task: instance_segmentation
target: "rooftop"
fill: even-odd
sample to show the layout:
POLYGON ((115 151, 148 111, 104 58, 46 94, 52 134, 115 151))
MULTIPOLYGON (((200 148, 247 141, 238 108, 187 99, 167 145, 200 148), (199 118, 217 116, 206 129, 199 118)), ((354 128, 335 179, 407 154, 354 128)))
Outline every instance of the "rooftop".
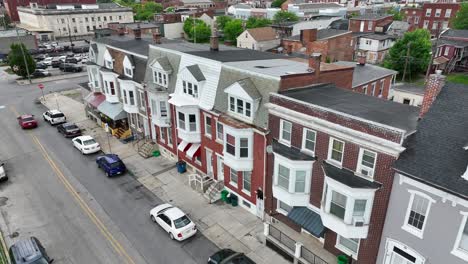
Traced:
POLYGON ((385 15, 375 14, 369 13, 371 14, 367 14, 356 16, 349 19, 352 20, 379 20, 387 17, 391 17, 391 15, 385 15))
POLYGON ((127 11, 131 12, 133 10, 128 7, 123 7, 114 3, 101 3, 97 4, 50 4, 46 6, 39 6, 35 8, 27 7, 18 7, 18 11, 30 13, 35 14, 60 14, 83 13, 96 13, 122 11, 127 11))
POLYGON ((12 37, 23 36, 28 35, 27 31, 22 29, 19 29, 17 33, 17 31, 13 29, 14 30, 4 30, 0 31, 0 37, 12 37))
POLYGON ((308 73, 308 64, 301 62, 283 58, 278 59, 253 60, 247 61, 233 61, 224 64, 227 66, 229 66, 244 70, 252 73, 256 73, 270 76, 279 78, 281 76, 296 74, 308 73))
POLYGON ((382 40, 391 39, 396 39, 396 37, 391 35, 385 34, 368 34, 370 35, 365 35, 361 37, 364 38, 376 40, 380 40, 378 41, 382 40))
POLYGON ((438 46, 447 45, 452 45, 458 47, 467 47, 468 45, 468 40, 451 39, 439 38, 438 42, 437 43, 438 46))
MULTIPOLYGON (((134 53, 145 56, 148 56, 149 44, 153 43, 152 39, 144 38, 140 39, 136 39, 132 36, 127 36, 114 35, 110 36, 99 38, 93 41, 100 43, 134 53)), ((166 41, 168 40, 162 39, 160 41, 166 41)))
POLYGON ((318 9, 337 8, 342 8, 344 7, 336 3, 302 3, 300 4, 294 4, 294 5, 298 6, 301 11, 304 11, 304 9, 318 9))
POLYGON ((415 94, 424 95, 425 89, 425 87, 420 85, 411 84, 405 83, 398 83, 394 85, 393 88, 395 90, 412 93, 415 94))
POLYGON ((261 27, 259 28, 247 29, 247 32, 257 41, 264 41, 273 40, 278 38, 278 36, 275 30, 271 27, 261 27))
POLYGON ((463 148, 468 143, 468 108, 466 102, 468 102, 468 86, 460 84, 450 83, 446 84, 429 110, 421 120, 418 125, 418 131, 407 140, 406 145, 406 151, 402 153, 394 166, 396 169, 404 174, 417 179, 435 187, 467 199, 468 197, 468 181, 461 177, 467 168, 468 162, 468 151, 463 148))
POLYGON ((378 66, 366 63, 365 65, 360 65, 355 62, 343 61, 338 61, 333 64, 344 66, 354 66, 354 71, 353 76, 352 87, 354 88, 367 83, 377 80, 390 75, 397 74, 397 72, 393 70, 388 69, 378 66))
POLYGON ((441 38, 447 37, 448 38, 464 38, 468 39, 468 30, 460 30, 450 29, 446 31, 441 35, 441 38))
POLYGON ((303 102, 327 108, 377 123, 405 130, 407 135, 415 131, 419 112, 419 108, 390 101, 383 100, 372 96, 369 96, 343 89, 338 88, 331 84, 314 85, 306 88, 288 90, 281 93, 286 96, 303 102))
MULTIPOLYGON (((345 34, 346 33, 351 32, 347 30, 333 29, 321 29, 317 31, 317 40, 321 40, 330 38, 345 34)), ((290 40, 295 40, 299 41, 300 39, 300 34, 289 37, 284 38, 290 40)))

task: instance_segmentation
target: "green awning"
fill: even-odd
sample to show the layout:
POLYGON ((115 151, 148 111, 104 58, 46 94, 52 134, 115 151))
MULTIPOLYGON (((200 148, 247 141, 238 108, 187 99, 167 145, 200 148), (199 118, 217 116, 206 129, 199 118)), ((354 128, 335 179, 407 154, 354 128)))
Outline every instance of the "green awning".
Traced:
POLYGON ((321 218, 319 214, 306 207, 293 207, 293 209, 289 212, 287 216, 295 223, 299 225, 304 229, 310 233, 317 237, 322 237, 324 233, 325 229, 322 222, 321 218))

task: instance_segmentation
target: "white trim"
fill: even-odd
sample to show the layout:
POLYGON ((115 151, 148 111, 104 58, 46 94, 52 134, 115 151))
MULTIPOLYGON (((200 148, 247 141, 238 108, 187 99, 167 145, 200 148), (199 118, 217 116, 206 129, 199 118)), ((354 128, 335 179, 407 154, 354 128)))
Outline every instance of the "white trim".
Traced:
POLYGON ((230 167, 229 166, 230 171, 229 172, 229 184, 234 187, 238 188, 239 176, 239 171, 236 170, 230 167), (232 176, 232 170, 236 171, 237 179, 237 183, 233 182, 232 179, 231 174, 232 176))
POLYGON ((314 130, 304 127, 303 130, 303 135, 302 142, 301 151, 312 156, 316 155, 315 154, 315 150, 317 143, 317 132, 314 130), (314 149, 312 150, 305 148, 306 145, 307 133, 309 131, 314 133, 314 149))
POLYGON ((358 255, 360 247, 360 239, 358 239, 357 246, 357 250, 358 251, 354 252, 348 248, 343 245, 339 243, 341 237, 346 239, 350 239, 351 238, 347 238, 338 234, 337 235, 335 247, 347 255, 351 255, 353 259, 357 260, 358 255))
POLYGON ((279 142, 285 145, 290 146, 291 144, 293 127, 293 123, 289 121, 282 119, 281 118, 280 123, 279 138, 279 142), (283 137, 283 130, 285 122, 290 124, 290 129, 289 134, 290 132, 290 138, 289 140, 285 140, 283 137))
POLYGON ((366 179, 371 180, 375 177, 374 176, 376 169, 378 154, 377 152, 369 150, 370 149, 360 148, 359 153, 358 160, 356 168, 356 175, 360 176, 366 179), (364 151, 370 152, 374 154, 375 155, 374 159, 374 163, 372 168, 369 167, 362 164, 363 157, 364 153, 364 151), (361 172, 363 170, 361 169, 366 169, 370 171, 371 173, 368 175, 366 175, 361 172))
POLYGON ((223 144, 224 140, 224 125, 223 123, 219 121, 219 117, 217 120, 216 118, 216 136, 215 138, 218 143, 223 144), (223 128, 222 134, 222 138, 219 138, 218 135, 218 124, 220 124, 223 128))
POLYGON ((212 131, 213 117, 210 115, 206 113, 204 113, 204 133, 205 137, 210 138, 208 139, 212 139, 212 131), (209 133, 207 133, 207 118, 210 118, 210 128, 209 133))
POLYGON ((431 205, 436 202, 435 200, 428 195, 419 191, 415 190, 409 190, 407 191, 411 194, 409 202, 403 224, 402 229, 408 232, 421 239, 423 239, 423 234, 429 218, 430 208, 431 210, 431 205), (417 194, 420 198, 426 199, 428 202, 425 214, 424 215, 424 220, 422 228, 420 230, 415 227, 407 223, 409 219, 412 206, 413 206, 414 198, 417 194))
POLYGON ((401 242, 391 238, 387 238, 385 245, 383 264, 392 264, 391 262, 392 254, 394 247, 396 247, 412 256, 416 258, 416 262, 413 264, 424 264, 426 260, 424 256, 423 256, 413 249, 405 244, 401 242))
POLYGON ((329 140, 328 153, 327 158, 327 162, 329 162, 334 165, 336 165, 341 168, 343 163, 345 147, 346 145, 345 141, 337 139, 337 138, 330 137, 329 140), (332 159, 333 146, 333 142, 336 141, 343 143, 343 148, 341 152, 341 161, 339 161, 332 159))
POLYGON ((457 235, 451 254, 456 256, 464 260, 464 261, 468 261, 468 252, 463 250, 459 249, 459 245, 461 240, 462 234, 465 227, 468 223, 468 212, 461 212, 459 213, 463 216, 462 219, 461 224, 458 231, 457 235))
POLYGON ((228 113, 239 119, 248 123, 252 123, 256 112, 256 108, 257 102, 254 100, 249 100, 230 94, 228 94, 228 113), (238 100, 243 101, 242 105, 243 113, 239 113, 237 112, 238 106, 238 100), (247 108, 247 103, 250 104, 250 116, 246 116, 247 108), (231 98, 235 99, 234 100, 234 111, 231 110, 231 98))
POLYGON ((134 67, 131 63, 128 57, 129 56, 125 56, 125 57, 122 64, 124 72, 124 75, 129 77, 133 78, 134 72, 134 67), (132 74, 127 74, 127 69, 129 69, 131 73, 132 74))
POLYGON ((358 131, 315 117, 301 113, 279 106, 268 103, 264 105, 269 108, 269 113, 282 118, 286 118, 293 122, 301 125, 330 135, 331 136, 340 138, 346 141, 352 142, 361 146, 376 150, 376 151, 390 155, 394 157, 398 157, 400 153, 406 149, 399 143, 396 143, 382 138, 358 131))

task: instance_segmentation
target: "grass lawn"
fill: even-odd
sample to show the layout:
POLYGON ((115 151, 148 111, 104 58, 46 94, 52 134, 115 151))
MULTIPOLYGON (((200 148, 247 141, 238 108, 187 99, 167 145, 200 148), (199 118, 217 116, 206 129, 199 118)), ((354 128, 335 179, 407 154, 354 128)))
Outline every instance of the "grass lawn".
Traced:
POLYGON ((466 74, 454 74, 447 76, 447 81, 450 82, 463 84, 468 85, 468 75, 466 74))

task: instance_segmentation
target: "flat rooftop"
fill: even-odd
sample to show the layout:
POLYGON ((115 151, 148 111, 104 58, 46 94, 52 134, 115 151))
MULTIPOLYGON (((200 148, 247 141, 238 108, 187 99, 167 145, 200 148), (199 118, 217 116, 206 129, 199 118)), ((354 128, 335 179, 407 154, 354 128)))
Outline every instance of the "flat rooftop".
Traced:
POLYGON ((332 84, 321 84, 305 88, 289 90, 281 93, 281 94, 306 103, 323 107, 381 124, 404 130, 406 131, 406 135, 410 134, 416 130, 417 120, 418 120, 419 108, 377 98, 348 90, 338 88, 332 84))
POLYGON ((274 77, 278 77, 288 75, 310 73, 308 70, 308 64, 306 63, 288 59, 284 58, 276 59, 254 60, 246 61, 228 62, 223 65, 225 65, 245 70, 251 72, 270 76, 274 77))

